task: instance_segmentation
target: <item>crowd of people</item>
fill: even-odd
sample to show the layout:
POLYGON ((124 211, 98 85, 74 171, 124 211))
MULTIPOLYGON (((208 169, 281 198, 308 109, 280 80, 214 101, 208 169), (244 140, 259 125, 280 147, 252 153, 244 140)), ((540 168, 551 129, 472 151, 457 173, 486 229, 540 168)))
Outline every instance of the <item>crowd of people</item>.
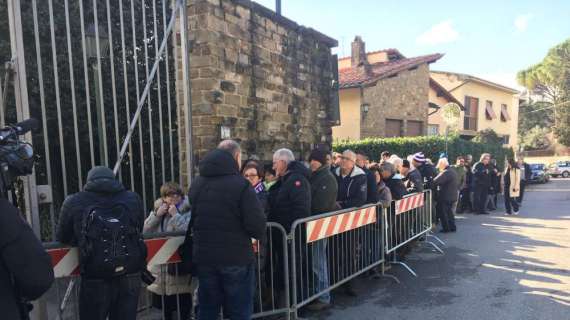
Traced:
MULTIPOLYGON (((297 220, 342 209, 356 208, 369 204, 379 204, 385 207, 409 194, 432 190, 436 213, 433 223, 441 226, 440 232, 456 232, 455 214, 470 212, 485 214, 497 208, 497 195, 503 190, 506 214, 518 214, 530 170, 522 161, 509 160, 504 172, 500 172, 490 154, 481 155, 480 161, 473 164, 471 155, 460 156, 452 166, 444 153, 435 166, 421 151, 403 158, 386 151, 378 155, 368 155, 347 150, 335 154, 322 146, 312 150, 306 162, 298 161, 290 149, 275 150, 271 166, 255 160, 242 161, 241 145, 231 140, 225 140, 199 162, 199 174, 186 194, 178 184, 171 182, 164 184, 150 214, 145 214, 140 196, 125 189, 109 168, 97 167, 90 170, 84 190, 67 198, 61 209, 58 233, 58 241, 79 247, 82 276, 79 307, 81 320, 135 319, 142 277, 153 296, 152 304, 163 312, 165 319, 174 319, 177 313, 184 319, 190 319, 194 293, 197 285, 197 319, 218 319, 221 310, 228 319, 250 319, 254 310, 261 307, 254 297, 269 286, 266 280, 270 276, 274 281, 272 295, 282 301, 285 294, 282 278, 285 255, 282 250, 273 250, 271 259, 266 259, 270 248, 283 248, 283 237, 267 237, 267 222, 280 224, 288 234, 297 220), (193 267, 190 272, 163 266, 146 269, 146 249, 141 234, 184 230, 190 252, 181 256, 191 256, 193 267), (260 240, 257 257, 252 247, 252 239, 260 240), (380 155, 378 163, 369 159, 380 155)), ((297 270, 312 270, 311 281, 301 281, 297 286, 298 292, 323 293, 307 308, 321 311, 332 304, 331 294, 327 292, 333 274, 346 274, 357 261, 357 246, 375 252, 374 244, 348 240, 348 234, 340 234, 332 241, 322 240, 313 245, 309 260, 297 259, 297 270)), ((357 295, 350 281, 336 291, 351 296, 357 295)), ((302 257, 308 255, 304 246, 298 246, 293 254, 302 257)))

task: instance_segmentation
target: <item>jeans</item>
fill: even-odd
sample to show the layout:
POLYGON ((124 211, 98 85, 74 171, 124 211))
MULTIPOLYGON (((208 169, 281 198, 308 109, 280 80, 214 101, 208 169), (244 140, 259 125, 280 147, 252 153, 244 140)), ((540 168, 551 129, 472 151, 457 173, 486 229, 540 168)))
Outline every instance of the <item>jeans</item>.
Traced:
POLYGON ((140 273, 136 273, 109 279, 94 279, 82 278, 80 286, 79 311, 81 320, 106 320, 108 316, 108 320, 135 320, 137 315, 137 310, 139 294, 141 286, 141 277, 140 273))
MULTIPOLYGON (((312 255, 312 270, 316 277, 314 286, 315 286, 314 290, 316 294, 325 290, 329 287, 329 282, 327 248, 327 240, 323 239, 318 241, 313 244, 312 255)), ((325 303, 330 304, 331 300, 330 292, 325 292, 319 296, 318 301, 325 303)))
POLYGON ((222 267, 197 265, 199 283, 198 296, 199 303, 198 320, 218 320, 223 307, 224 317, 231 320, 247 320, 251 319, 253 310, 253 300, 255 273, 254 263, 244 266, 230 266, 222 267))

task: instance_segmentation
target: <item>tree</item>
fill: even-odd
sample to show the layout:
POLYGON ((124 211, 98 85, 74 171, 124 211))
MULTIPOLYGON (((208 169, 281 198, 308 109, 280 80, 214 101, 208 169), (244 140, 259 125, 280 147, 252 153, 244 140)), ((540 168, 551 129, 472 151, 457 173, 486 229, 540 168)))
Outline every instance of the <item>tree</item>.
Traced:
POLYGON ((493 129, 486 129, 477 133, 473 140, 476 142, 484 144, 489 144, 491 145, 496 144, 500 145, 503 144, 503 139, 500 137, 498 135, 493 129))
POLYGON ((533 150, 539 150, 548 148, 550 146, 550 142, 548 138, 548 134, 550 133, 550 128, 536 126, 535 127, 525 131, 525 134, 520 137, 519 145, 526 151, 533 150))
POLYGON ((566 145, 570 145, 570 38, 564 42, 550 49, 545 58, 539 63, 519 72, 517 76, 518 82, 530 90, 533 94, 541 96, 544 101, 544 108, 549 108, 553 110, 554 114, 554 132, 559 142, 566 145))

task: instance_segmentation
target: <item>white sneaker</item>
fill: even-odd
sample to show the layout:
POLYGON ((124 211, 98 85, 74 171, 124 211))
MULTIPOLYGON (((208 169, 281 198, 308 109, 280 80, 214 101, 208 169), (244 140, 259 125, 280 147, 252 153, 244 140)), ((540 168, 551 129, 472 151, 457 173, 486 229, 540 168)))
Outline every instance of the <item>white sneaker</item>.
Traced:
POLYGON ((514 211, 513 215, 514 214, 515 215, 519 215, 519 211, 514 211))
POLYGON ((504 216, 509 216, 513 214, 507 213, 505 211, 504 216))

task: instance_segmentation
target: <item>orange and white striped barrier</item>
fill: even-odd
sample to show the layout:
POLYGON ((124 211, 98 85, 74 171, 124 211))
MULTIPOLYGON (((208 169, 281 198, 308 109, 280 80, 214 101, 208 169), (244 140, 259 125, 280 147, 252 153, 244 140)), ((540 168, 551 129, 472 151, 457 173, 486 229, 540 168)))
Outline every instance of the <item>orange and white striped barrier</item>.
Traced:
POLYGON ((395 202, 395 211, 396 215, 400 214, 413 209, 421 207, 424 205, 424 198, 425 198, 423 193, 419 193, 402 199, 395 202))
MULTIPOLYGON (((179 236, 175 237, 169 237, 150 239, 144 240, 147 247, 147 262, 149 266, 156 265, 179 262, 181 261, 177 251, 179 246, 184 242, 184 236, 179 236)), ((59 278, 79 275, 80 268, 78 248, 71 247, 46 250, 51 257, 54 273, 56 278, 59 278)))
POLYGON ((320 219, 307 222, 306 227, 307 243, 309 243, 351 230, 358 228, 365 225, 371 224, 376 222, 376 206, 353 211, 320 219))

